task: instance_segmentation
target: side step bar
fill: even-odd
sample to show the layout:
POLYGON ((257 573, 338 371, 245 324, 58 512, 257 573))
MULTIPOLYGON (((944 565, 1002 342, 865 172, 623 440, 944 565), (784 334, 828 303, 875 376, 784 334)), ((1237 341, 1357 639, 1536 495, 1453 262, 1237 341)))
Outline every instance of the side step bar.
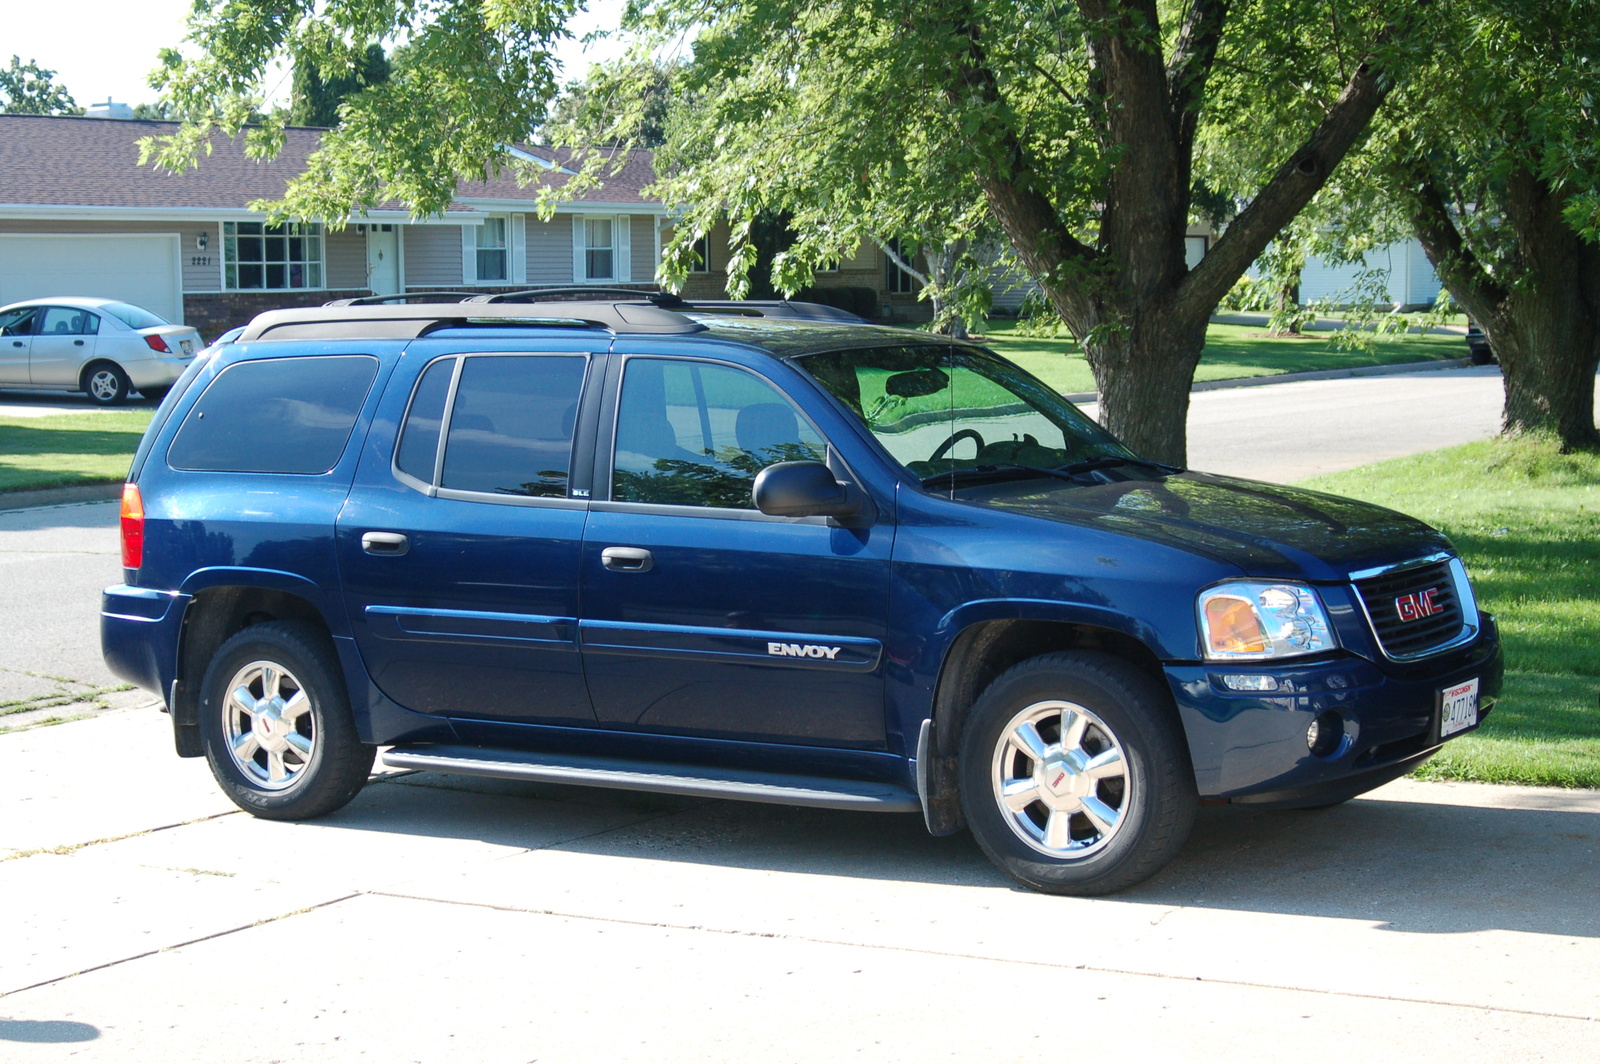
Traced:
POLYGON ((893 784, 774 773, 744 769, 704 767, 563 754, 538 754, 460 746, 435 745, 418 747, 395 747, 381 756, 385 766, 679 795, 845 810, 920 813, 922 804, 915 792, 893 784))

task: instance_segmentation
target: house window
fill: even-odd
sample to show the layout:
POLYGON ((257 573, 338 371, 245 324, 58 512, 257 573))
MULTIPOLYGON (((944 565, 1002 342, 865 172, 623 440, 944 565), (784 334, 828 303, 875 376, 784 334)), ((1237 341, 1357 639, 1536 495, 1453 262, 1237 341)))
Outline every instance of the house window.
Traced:
POLYGON ((225 288, 232 290, 271 290, 316 289, 323 287, 323 242, 321 225, 316 223, 291 223, 273 226, 258 222, 224 222, 225 288))
POLYGON ((585 240, 584 263, 586 280, 609 280, 614 278, 614 259, 613 224, 611 218, 585 217, 585 240))
POLYGON ((1191 270, 1195 268, 1204 257, 1208 249, 1207 245, 1208 241, 1206 236, 1185 236, 1185 249, 1186 267, 1191 270))
POLYGON ((694 241, 693 248, 695 256, 695 264, 690 268, 690 273, 709 273, 711 269, 710 246, 709 234, 701 236, 694 241))
MULTIPOLYGON (((915 294, 921 290, 921 284, 909 273, 899 267, 894 260, 886 255, 886 290, 892 294, 915 294)), ((903 260, 909 261, 909 253, 897 238, 889 242, 889 247, 903 260)))
POLYGON ((476 277, 478 281, 503 281, 507 279, 506 221, 505 217, 488 217, 476 230, 476 277))

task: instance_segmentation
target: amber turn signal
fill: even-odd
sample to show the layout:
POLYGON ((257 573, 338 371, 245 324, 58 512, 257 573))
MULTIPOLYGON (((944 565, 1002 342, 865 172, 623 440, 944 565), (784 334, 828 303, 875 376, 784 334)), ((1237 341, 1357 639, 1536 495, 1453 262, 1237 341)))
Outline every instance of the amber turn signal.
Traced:
POLYGON ((1261 654, 1268 650, 1266 637, 1252 604, 1246 599, 1223 595, 1219 595, 1205 602, 1206 628, 1211 653, 1220 655, 1261 654))

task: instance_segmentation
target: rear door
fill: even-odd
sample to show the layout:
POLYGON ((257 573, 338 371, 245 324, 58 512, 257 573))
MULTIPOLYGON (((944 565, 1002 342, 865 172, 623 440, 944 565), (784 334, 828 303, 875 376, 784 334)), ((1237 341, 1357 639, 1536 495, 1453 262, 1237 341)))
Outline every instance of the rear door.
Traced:
POLYGON ((32 307, 17 308, 0 315, 0 385, 25 385, 31 383, 29 362, 33 328, 40 308, 32 307))
POLYGON ((95 354, 101 317, 83 308, 48 306, 42 308, 30 353, 30 379, 34 385, 71 388, 77 386, 79 369, 95 354))
POLYGON ((768 378, 747 368, 705 359, 628 356, 606 416, 603 448, 582 556, 582 645, 591 696, 601 724, 641 731, 739 740, 878 750, 885 746, 883 643, 887 618, 891 524, 846 529, 821 518, 772 518, 753 509, 750 486, 758 470, 774 462, 824 458, 828 443, 798 405, 768 378))
POLYGON ((519 352, 423 342, 406 351, 369 439, 360 474, 339 520, 338 547, 347 611, 372 682, 389 698, 415 712, 453 718, 518 723, 593 724, 577 646, 578 587, 576 575, 587 504, 569 481, 577 413, 596 358, 593 340, 542 343, 537 351, 519 352))

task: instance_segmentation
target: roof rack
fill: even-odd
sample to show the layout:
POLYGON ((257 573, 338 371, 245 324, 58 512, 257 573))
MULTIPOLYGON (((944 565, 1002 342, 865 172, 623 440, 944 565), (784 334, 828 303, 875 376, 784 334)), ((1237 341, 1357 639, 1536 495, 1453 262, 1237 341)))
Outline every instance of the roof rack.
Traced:
POLYGON ((852 312, 824 304, 783 300, 695 300, 681 302, 673 308, 685 313, 694 312, 768 318, 861 324, 872 324, 869 320, 852 312))
POLYGON ((612 333, 680 335, 702 331, 707 327, 671 310, 636 302, 568 301, 541 304, 537 308, 511 303, 360 304, 275 310, 259 314, 246 326, 238 341, 316 339, 411 339, 442 328, 503 324, 602 329, 612 333))
POLYGON ((503 293, 486 293, 474 295, 464 302, 499 304, 504 303, 532 303, 580 298, 618 299, 634 301, 642 300, 663 308, 677 309, 687 305, 679 296, 669 292, 602 286, 551 286, 532 288, 503 293))
POLYGON ((387 294, 376 294, 360 297, 347 297, 328 301, 321 305, 327 307, 385 305, 395 303, 407 303, 413 301, 436 302, 464 302, 477 297, 477 293, 458 291, 422 291, 387 294))

